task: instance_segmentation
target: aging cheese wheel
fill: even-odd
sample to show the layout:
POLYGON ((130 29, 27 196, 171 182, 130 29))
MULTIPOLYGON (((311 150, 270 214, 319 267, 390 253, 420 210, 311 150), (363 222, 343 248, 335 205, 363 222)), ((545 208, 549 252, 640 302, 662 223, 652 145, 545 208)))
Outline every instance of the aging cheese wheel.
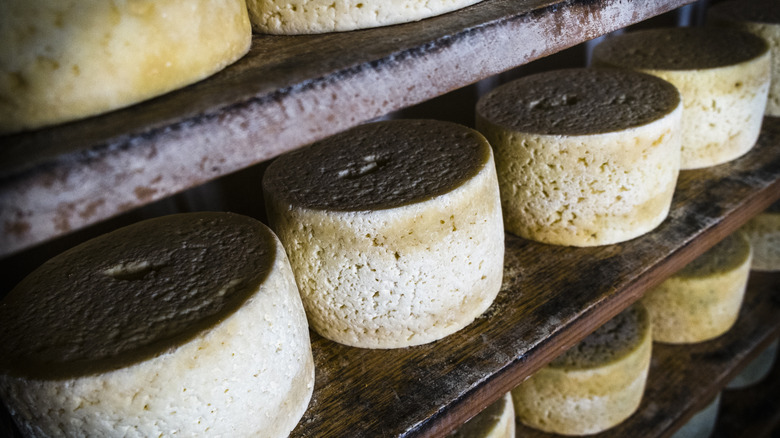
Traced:
POLYGON ((780 271, 780 201, 773 203, 769 208, 750 219, 741 229, 749 239, 753 248, 753 257, 751 265, 751 270, 762 271, 780 271))
POLYGON ((348 345, 369 348, 393 348, 422 344, 442 338, 466 326, 489 307, 500 289, 503 272, 504 239, 496 174, 490 146, 480 133, 460 125, 432 120, 396 120, 361 125, 279 158, 266 169, 263 185, 269 220, 288 252, 311 326, 324 337, 348 345))
POLYGON ((83 118, 127 106, 187 85, 213 74, 241 57, 248 51, 251 40, 251 28, 244 0, 119 0, 110 2, 97 0, 66 1, 54 0, 3 0, 0 4, 0 101, 0 133, 21 131, 83 118))
POLYGON ((738 232, 730 235, 704 253, 659 285, 646 293, 642 300, 651 316, 654 340, 667 343, 694 343, 712 339, 726 332, 733 326, 740 310, 750 270, 752 255, 752 249, 749 241, 743 233, 738 232))
POLYGON ((659 28, 626 33, 609 38, 594 48, 593 55, 594 65, 638 70, 661 77, 675 85, 682 94, 684 107, 682 125, 682 150, 681 169, 701 168, 728 162, 745 154, 754 146, 760 131, 770 83, 770 48, 763 39, 749 33, 733 29, 696 28, 659 28))
POLYGON ((477 3, 482 0, 306 0, 247 0, 251 22, 254 30, 260 33, 279 34, 309 34, 363 29, 416 21, 456 10, 477 3))
POLYGON ((507 231, 524 238, 557 245, 586 246, 604 245, 632 239, 653 229, 667 217, 679 171, 680 149, 679 127, 682 109, 678 91, 669 83, 649 75, 627 71, 584 69, 568 69, 530 75, 498 87, 481 98, 477 105, 477 129, 484 133, 495 150, 504 219, 507 231))
POLYGON ((287 436, 304 413, 313 390, 314 370, 307 323, 291 269, 280 242, 266 226, 248 217, 224 213, 195 213, 167 216, 140 222, 90 240, 52 259, 24 279, 0 304, 0 392, 20 430, 28 436, 287 436))
POLYGON ((585 435, 597 433, 619 424, 635 412, 642 399, 650 363, 652 343, 652 327, 646 310, 638 302, 622 312, 512 390, 512 394, 517 417, 523 424, 543 431, 566 435, 585 435))
POLYGON ((780 3, 776 0, 730 0, 713 5, 708 11, 707 20, 708 25, 732 27, 744 30, 762 38, 769 44, 771 53, 771 81, 765 113, 771 116, 780 116, 780 3))

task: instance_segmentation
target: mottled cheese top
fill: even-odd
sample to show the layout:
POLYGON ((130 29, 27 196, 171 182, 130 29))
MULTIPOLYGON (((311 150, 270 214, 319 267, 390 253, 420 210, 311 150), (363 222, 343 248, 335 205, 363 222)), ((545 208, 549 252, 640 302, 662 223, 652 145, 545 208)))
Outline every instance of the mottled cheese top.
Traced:
POLYGON ((558 70, 526 76, 498 87, 481 98, 477 105, 477 116, 491 123, 516 132, 556 135, 584 135, 614 132, 648 124, 669 114, 680 105, 680 95, 675 87, 662 79, 638 72, 579 68, 558 70))
POLYGON ((707 10, 711 16, 732 21, 743 21, 774 24, 780 24, 780 2, 777 0, 732 0, 713 5, 707 10))
POLYGON ((263 186, 265 191, 279 201, 302 208, 344 211, 387 209, 423 201, 450 192, 478 173, 489 162, 490 146, 481 134, 467 127, 448 122, 429 120, 392 120, 361 125, 280 157, 269 166, 264 175, 263 186))
POLYGON ((0 372, 32 377, 61 378, 98 373, 141 361, 171 350, 231 315, 256 291, 267 276, 274 262, 276 247, 273 235, 262 223, 248 217, 226 213, 186 213, 146 220, 95 238, 52 258, 20 282, 0 303, 0 372))
POLYGON ((675 277, 682 278, 701 278, 711 276, 715 274, 731 272, 743 265, 748 261, 752 251, 749 239, 744 233, 738 232, 734 232, 722 240, 702 254, 675 274, 675 277))
POLYGON ((722 28, 683 27, 650 29, 626 33, 609 38, 594 48, 593 55, 594 60, 608 65, 647 70, 694 70, 723 67, 739 64, 759 57, 767 53, 770 46, 761 38, 741 30, 722 28))
POLYGON ((645 308, 640 304, 634 304, 604 324, 585 338, 552 361, 549 366, 556 368, 577 369, 588 369, 604 366, 619 360, 638 348, 650 328, 649 316, 645 308))

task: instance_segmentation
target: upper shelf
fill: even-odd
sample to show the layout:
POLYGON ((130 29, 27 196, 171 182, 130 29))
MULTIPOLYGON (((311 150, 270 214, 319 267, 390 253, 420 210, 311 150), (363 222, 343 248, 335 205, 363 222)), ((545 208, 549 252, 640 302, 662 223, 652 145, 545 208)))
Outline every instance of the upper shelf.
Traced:
POLYGON ((693 0, 487 0, 462 10, 409 24, 353 32, 306 36, 254 36, 249 55, 209 79, 138 105, 93 118, 36 131, 0 137, 0 253, 2 257, 275 156, 399 108, 406 107, 587 40, 687 4, 693 0))

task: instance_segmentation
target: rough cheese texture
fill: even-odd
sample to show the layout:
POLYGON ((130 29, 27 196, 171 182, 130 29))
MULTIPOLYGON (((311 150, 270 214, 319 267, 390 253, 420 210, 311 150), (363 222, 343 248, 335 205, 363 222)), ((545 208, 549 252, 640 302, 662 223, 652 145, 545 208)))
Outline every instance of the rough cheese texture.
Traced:
POLYGON ((269 229, 252 218, 224 213, 192 213, 147 220, 93 239, 50 260, 21 282, 2 302, 0 309, 0 393, 22 432, 31 436, 287 436, 305 411, 313 390, 314 370, 307 323, 288 260, 280 243, 269 229))
POLYGON ((682 94, 684 106, 682 125, 682 150, 681 169, 691 169, 712 166, 736 159, 746 153, 754 146, 760 131, 770 83, 770 53, 768 45, 762 39, 748 33, 732 29, 692 28, 661 28, 626 33, 609 38, 594 48, 592 61, 596 66, 634 69, 658 76, 674 84, 682 94))
POLYGON ((750 269, 752 254, 750 242, 744 234, 738 232, 730 235, 714 246, 659 285, 646 293, 642 300, 651 316, 655 341, 667 343, 692 343, 705 341, 718 337, 730 329, 736 320, 742 303, 750 269))
POLYGON ((628 71, 581 69, 570 69, 531 75, 498 87, 481 98, 477 105, 477 129, 484 133, 495 150, 505 226, 508 231, 521 237, 551 244, 578 246, 604 245, 628 240, 652 230, 667 217, 679 170, 680 150, 679 126, 682 110, 679 94, 673 86, 652 76, 628 71))
POLYGON ((766 210, 750 219, 741 229, 747 236, 750 240, 753 248, 753 256, 751 269, 758 271, 780 271, 780 201, 775 203, 766 210))
POLYGON ((515 438, 515 416, 511 393, 507 393, 505 396, 486 408, 481 412, 449 435, 450 438, 515 438))
POLYGON ((731 0, 714 5, 708 10, 707 21, 708 25, 734 27, 751 33, 763 38, 770 45, 771 57, 771 84, 765 114, 772 116, 780 116, 780 3, 775 0, 731 0))
POLYGON ((504 237, 494 162, 488 142, 478 132, 452 123, 427 120, 398 120, 362 125, 275 160, 265 172, 263 185, 269 220, 288 251, 311 326, 324 337, 347 345, 370 348, 395 348, 427 343, 441 338, 466 326, 490 306, 500 288, 503 272, 504 237))
POLYGON ((187 85, 213 74, 239 58, 248 51, 251 39, 251 28, 244 0, 196 0, 183 2, 174 0, 63 1, 55 0, 5 0, 0 3, 0 39, 3 43, 0 52, 0 133, 20 131, 83 118, 130 105, 187 85))
POLYGON ((259 33, 282 34, 309 34, 363 29, 416 21, 456 10, 479 2, 481 0, 247 0, 251 22, 254 30, 259 33))
POLYGON ((620 423, 636 411, 642 399, 650 363, 652 343, 652 329, 647 312, 640 304, 635 304, 605 324, 512 390, 512 394, 517 418, 525 425, 547 432, 568 435, 584 435, 597 433, 610 428, 620 423))

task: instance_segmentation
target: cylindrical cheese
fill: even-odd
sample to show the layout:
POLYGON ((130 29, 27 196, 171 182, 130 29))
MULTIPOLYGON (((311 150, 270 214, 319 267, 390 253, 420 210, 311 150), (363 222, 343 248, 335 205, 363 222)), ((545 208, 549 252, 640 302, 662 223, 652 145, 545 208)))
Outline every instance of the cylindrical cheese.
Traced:
POLYGON ((761 271, 780 271, 780 201, 773 204, 766 210, 751 218, 741 229, 747 236, 751 242, 753 249, 753 257, 751 267, 752 270, 761 271))
POLYGON ((507 393, 497 401, 487 407, 482 411, 448 436, 450 438, 515 438, 515 416, 511 393, 507 393))
POLYGON ((707 18, 708 25, 734 27, 751 33, 763 38, 770 45, 771 57, 771 81, 765 113, 771 116, 780 116, 780 3, 776 0, 731 0, 714 4, 708 11, 707 18))
POLYGON ((416 21, 450 12, 477 3, 482 0, 429 0, 424 2, 416 0, 246 0, 253 28, 257 33, 280 34, 311 34, 341 31, 347 31, 377 27, 416 21))
POLYGON ((0 304, 0 392, 21 432, 31 436, 254 436, 287 437, 305 411, 313 390, 314 369, 307 323, 288 260, 279 241, 268 228, 252 218, 224 213, 189 213, 142 221, 91 240, 48 261, 16 286, 0 304))
POLYGON ((706 167, 728 162, 745 154, 754 146, 760 131, 770 83, 770 52, 767 43, 762 39, 749 33, 733 29, 691 28, 659 28, 626 33, 609 38, 595 47, 593 53, 593 62, 595 66, 633 69, 658 76, 674 84, 681 91, 684 107, 682 125, 682 148, 681 169, 692 169, 706 167))
POLYGON ((720 336, 731 328, 736 320, 740 310, 750 270, 752 251, 750 243, 744 234, 738 232, 730 235, 704 253, 659 285, 646 293, 642 300, 652 318, 654 341, 669 343, 692 343, 705 341, 720 336))
POLYGON ((646 310, 639 304, 635 304, 622 312, 512 390, 512 394, 517 418, 526 425, 547 432, 568 435, 581 435, 594 434, 610 428, 622 422, 636 411, 642 399, 649 369, 652 345, 652 329, 646 310))
POLYGON ((88 117, 130 105, 187 85, 213 74, 243 56, 250 48, 251 28, 244 0, 119 0, 110 2, 99 0, 64 1, 56 0, 3 0, 0 4, 0 101, 0 133, 16 132, 88 117))
POLYGON ((507 231, 524 238, 552 244, 578 246, 605 245, 632 239, 655 228, 667 217, 679 171, 680 149, 679 125, 682 109, 679 93, 672 85, 653 76, 627 71, 584 69, 567 69, 531 75, 500 86, 481 98, 477 106, 477 129, 484 133, 495 150, 503 213, 507 231))
POLYGON ((500 289, 503 273, 504 237, 493 156, 485 138, 474 130, 453 123, 428 120, 394 120, 359 126, 277 159, 268 168, 262 180, 270 223, 288 251, 311 326, 324 337, 347 345, 370 348, 393 348, 422 344, 442 338, 466 326, 489 307, 500 289))

